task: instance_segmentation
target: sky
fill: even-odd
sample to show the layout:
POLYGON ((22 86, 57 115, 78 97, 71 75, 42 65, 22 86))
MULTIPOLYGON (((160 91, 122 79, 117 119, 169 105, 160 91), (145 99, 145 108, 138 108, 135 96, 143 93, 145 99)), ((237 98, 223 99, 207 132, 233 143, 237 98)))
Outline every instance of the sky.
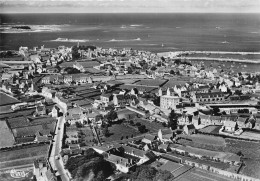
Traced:
POLYGON ((260 13, 260 0, 0 0, 0 12, 3 13, 125 13, 192 13, 260 13))

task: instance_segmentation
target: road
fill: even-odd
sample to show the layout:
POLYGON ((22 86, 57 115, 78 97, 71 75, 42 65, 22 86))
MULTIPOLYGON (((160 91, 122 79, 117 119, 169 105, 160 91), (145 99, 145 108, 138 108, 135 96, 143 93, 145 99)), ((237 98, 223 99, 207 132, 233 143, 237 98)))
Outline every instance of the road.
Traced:
POLYGON ((61 177, 62 181, 68 181, 70 180, 68 171, 65 170, 63 162, 61 157, 60 157, 60 153, 62 150, 62 143, 64 131, 65 116, 67 112, 67 105, 56 98, 57 99, 53 99, 53 103, 54 101, 63 113, 63 116, 58 118, 57 127, 56 125, 55 135, 53 141, 53 146, 51 152, 51 154, 49 160, 51 165, 53 169, 57 171, 56 175, 58 175, 61 177), (55 159, 56 155, 57 157, 58 155, 59 159, 55 159))
MULTIPOLYGON (((62 102, 57 98, 52 98, 52 100, 60 109, 63 114, 63 116, 58 118, 58 120, 55 132, 55 136, 54 136, 52 148, 51 153, 49 159, 50 164, 54 171, 55 170, 56 171, 56 175, 61 177, 61 180, 64 181, 68 181, 70 180, 69 176, 69 172, 65 170, 63 162, 61 158, 60 158, 60 153, 62 150, 62 143, 64 131, 65 116, 67 113, 67 107, 66 103, 62 102), (55 159, 56 155, 57 157, 58 155, 59 159, 55 159)), ((31 93, 33 94, 37 94, 46 97, 44 94, 40 93, 31 93)))

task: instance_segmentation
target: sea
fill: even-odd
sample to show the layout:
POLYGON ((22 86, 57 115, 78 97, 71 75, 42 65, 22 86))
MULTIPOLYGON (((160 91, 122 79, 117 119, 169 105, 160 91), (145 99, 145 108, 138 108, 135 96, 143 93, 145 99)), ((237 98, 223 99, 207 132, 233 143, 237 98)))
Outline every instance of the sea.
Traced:
POLYGON ((129 14, 124 13, 120 14, 107 14, 103 13, 99 14, 85 14, 0 14, 0 50, 17 50, 21 46, 25 46, 31 48, 37 46, 43 46, 53 48, 63 45, 68 46, 72 46, 78 43, 81 45, 93 45, 108 48, 130 48, 154 52, 183 51, 181 50, 196 51, 216 51, 247 52, 260 52, 260 14, 236 14, 228 13, 222 14, 206 13, 165 13, 137 14, 133 13, 129 14), (29 25, 32 29, 27 31, 15 30, 11 30, 12 26, 29 25))

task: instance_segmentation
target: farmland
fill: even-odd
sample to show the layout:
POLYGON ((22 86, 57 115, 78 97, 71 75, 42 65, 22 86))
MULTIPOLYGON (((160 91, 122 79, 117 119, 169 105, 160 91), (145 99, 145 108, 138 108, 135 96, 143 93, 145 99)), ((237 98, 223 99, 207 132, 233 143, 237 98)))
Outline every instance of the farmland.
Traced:
POLYGON ((221 126, 211 125, 209 126, 207 126, 199 130, 201 132, 205 133, 209 133, 218 134, 220 129, 221 129, 221 126))
POLYGON ((11 132, 6 123, 6 121, 0 121, 0 131, 1 135, 0 140, 0 147, 5 147, 12 146, 14 144, 14 140, 12 132, 11 132))
POLYGON ((233 181, 233 179, 230 179, 226 177, 209 172, 199 169, 192 169, 191 171, 186 174, 184 174, 174 180, 181 181, 191 181, 189 180, 196 181, 202 181, 200 180, 207 181, 233 181))
POLYGON ((189 135, 183 135, 179 137, 181 138, 188 139, 192 140, 192 142, 200 144, 202 144, 216 146, 225 146, 225 139, 221 138, 222 137, 206 136, 198 134, 194 135, 187 136, 189 135))
POLYGON ((1 101, 0 106, 8 105, 13 104, 21 102, 20 101, 13 97, 6 94, 7 93, 0 92, 0 99, 1 101))
POLYGON ((17 159, 28 158, 36 156, 46 156, 47 154, 49 145, 47 144, 43 145, 35 145, 23 146, 23 148, 22 149, 18 149, 7 151, 0 151, 0 162, 9 161, 17 159))

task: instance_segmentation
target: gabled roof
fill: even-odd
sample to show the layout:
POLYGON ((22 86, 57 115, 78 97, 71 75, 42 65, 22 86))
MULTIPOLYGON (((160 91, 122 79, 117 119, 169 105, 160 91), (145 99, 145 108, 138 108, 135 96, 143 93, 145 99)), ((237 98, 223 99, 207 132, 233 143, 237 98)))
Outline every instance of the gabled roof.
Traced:
POLYGON ((195 130, 195 126, 192 124, 188 125, 186 125, 187 129, 190 130, 195 130))
POLYGON ((235 127, 237 123, 233 121, 225 121, 224 124, 225 127, 230 127, 234 128, 235 127))

